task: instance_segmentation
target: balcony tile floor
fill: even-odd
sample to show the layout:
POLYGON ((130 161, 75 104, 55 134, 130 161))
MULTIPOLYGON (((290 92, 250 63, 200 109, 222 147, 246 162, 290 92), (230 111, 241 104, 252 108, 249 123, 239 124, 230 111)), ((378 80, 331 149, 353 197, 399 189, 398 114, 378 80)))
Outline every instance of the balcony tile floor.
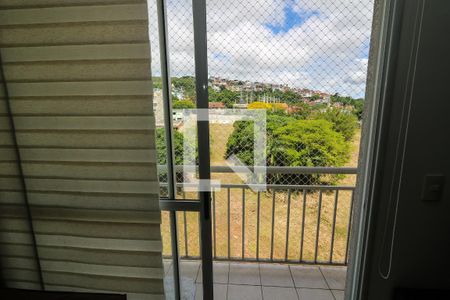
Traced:
MULTIPOLYGON (((343 300, 347 267, 327 266, 291 265, 268 263, 214 262, 214 292, 216 300, 324 300, 343 300)), ((202 277, 199 261, 181 260, 180 269, 182 288, 182 300, 202 300, 202 289, 201 285, 202 277)), ((172 284, 172 268, 170 260, 164 260, 167 299, 174 299, 171 294, 172 284)))

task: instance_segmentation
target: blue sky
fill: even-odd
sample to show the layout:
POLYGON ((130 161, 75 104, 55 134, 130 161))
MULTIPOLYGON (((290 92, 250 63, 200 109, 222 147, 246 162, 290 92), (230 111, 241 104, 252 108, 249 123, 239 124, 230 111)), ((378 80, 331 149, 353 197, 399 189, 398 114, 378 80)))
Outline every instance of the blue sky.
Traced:
POLYGON ((310 17, 319 15, 319 11, 309 11, 299 12, 294 10, 292 2, 288 4, 286 4, 283 10, 284 17, 282 21, 277 23, 265 23, 265 26, 270 29, 273 34, 280 34, 288 32, 291 29, 301 25, 305 23, 310 17))

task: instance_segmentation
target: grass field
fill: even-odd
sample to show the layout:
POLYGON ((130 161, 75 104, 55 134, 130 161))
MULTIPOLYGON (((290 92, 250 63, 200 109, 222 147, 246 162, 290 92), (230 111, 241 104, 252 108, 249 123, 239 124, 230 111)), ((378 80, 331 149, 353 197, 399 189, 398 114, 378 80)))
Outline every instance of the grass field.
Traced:
MULTIPOLYGON (((249 258, 256 258, 257 240, 257 194, 249 190, 245 190, 245 211, 243 215, 243 189, 231 189, 230 194, 230 215, 228 213, 227 189, 215 193, 215 221, 216 227, 214 244, 217 257, 228 257, 228 218, 230 218, 230 257, 242 258, 243 217, 245 214, 245 222, 244 257, 249 258)), ((285 259, 286 249, 288 202, 286 191, 277 192, 275 198, 275 205, 273 239, 273 250, 272 246, 272 207, 273 195, 272 191, 260 194, 260 206, 259 257, 265 259, 272 257, 278 260, 285 259)), ((179 251, 182 256, 199 256, 199 229, 198 214, 193 212, 178 212, 179 251), (187 239, 185 240, 185 230, 187 239)), ((333 261, 338 262, 343 262, 345 258, 350 207, 351 191, 340 191, 336 211, 336 220, 333 261)), ((317 261, 328 261, 330 257, 334 203, 335 196, 334 192, 324 192, 322 196, 322 206, 320 220, 320 231, 317 257, 317 261)), ((303 207, 303 194, 293 192, 291 196, 287 259, 298 260, 300 256, 303 207)), ((306 195, 303 254, 303 260, 314 260, 317 229, 319 193, 313 192, 306 195)), ((226 142, 233 129, 232 125, 212 124, 210 128, 211 132, 211 165, 223 165, 226 142)), ((170 230, 168 213, 163 211, 162 218, 163 251, 164 255, 171 255, 170 240, 170 230)), ((351 158, 347 166, 357 167, 360 136, 359 129, 354 138, 351 158)), ((213 174, 213 179, 219 179, 224 183, 242 183, 241 179, 235 174, 213 174)), ((355 175, 349 175, 342 179, 340 184, 354 186, 355 182, 355 175)), ((185 194, 189 198, 197 198, 192 194, 185 194)))

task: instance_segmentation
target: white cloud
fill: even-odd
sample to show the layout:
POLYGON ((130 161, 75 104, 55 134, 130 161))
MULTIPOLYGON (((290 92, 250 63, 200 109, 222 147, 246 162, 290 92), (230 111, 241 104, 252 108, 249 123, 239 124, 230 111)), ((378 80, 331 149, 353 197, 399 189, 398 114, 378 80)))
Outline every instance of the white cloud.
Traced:
MULTIPOLYGON (((367 44, 370 36, 373 0, 286 0, 282 1, 262 0, 245 1, 239 0, 207 0, 208 28, 208 55, 210 75, 239 79, 269 82, 286 83, 292 86, 305 87, 361 97, 364 93, 367 62, 367 44), (265 24, 283 24, 286 20, 284 9, 287 4, 296 12, 310 17, 302 23, 283 33, 274 34, 265 24)), ((194 74, 194 50, 191 0, 170 0, 167 5, 169 29, 169 40, 172 76, 194 74)), ((153 0, 149 0, 150 26, 154 73, 159 74, 159 56, 156 15, 156 9, 153 0)))
POLYGON ((350 69, 347 73, 347 77, 345 80, 346 83, 349 83, 355 85, 360 85, 365 84, 366 80, 367 69, 368 63, 368 59, 358 59, 357 61, 356 59, 357 65, 354 69, 350 69))

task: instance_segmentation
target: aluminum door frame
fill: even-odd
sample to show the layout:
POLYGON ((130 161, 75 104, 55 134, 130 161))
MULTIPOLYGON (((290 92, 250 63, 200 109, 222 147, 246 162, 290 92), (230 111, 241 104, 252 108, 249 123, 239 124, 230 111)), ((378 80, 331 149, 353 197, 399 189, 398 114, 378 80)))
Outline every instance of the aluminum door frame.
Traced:
MULTIPOLYGON (((175 300, 180 300, 180 276, 176 211, 195 211, 199 213, 200 225, 200 243, 202 266, 203 300, 213 300, 213 273, 212 250, 211 195, 210 189, 206 189, 210 184, 203 184, 210 181, 210 159, 209 124, 208 117, 202 116, 202 120, 197 121, 198 150, 199 164, 199 178, 202 183, 202 189, 199 193, 199 201, 181 200, 176 200, 176 174, 174 168, 174 156, 173 129, 169 50, 167 30, 167 12, 165 0, 157 0, 157 7, 160 51, 164 114, 164 118, 168 172, 168 198, 160 201, 161 210, 168 210, 170 214, 171 241, 173 261, 174 287, 175 300)), ((197 100, 197 109, 208 109, 208 71, 207 48, 206 9, 206 0, 192 0, 194 33, 196 90, 197 100)))

